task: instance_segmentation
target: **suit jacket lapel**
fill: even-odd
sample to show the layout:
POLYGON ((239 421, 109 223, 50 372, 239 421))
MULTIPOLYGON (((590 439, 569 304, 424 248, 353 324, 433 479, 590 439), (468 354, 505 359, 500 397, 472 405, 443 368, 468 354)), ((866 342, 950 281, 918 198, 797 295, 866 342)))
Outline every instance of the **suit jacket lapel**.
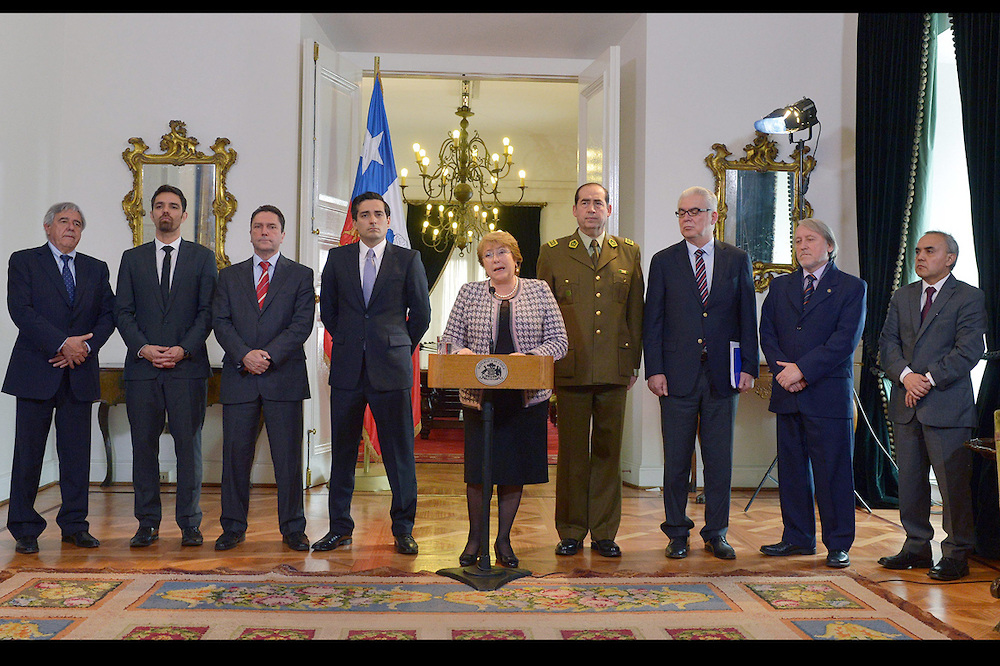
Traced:
MULTIPOLYGON (((395 256, 397 249, 392 243, 387 242, 372 291, 370 299, 370 303, 375 301, 387 279, 387 273, 398 270, 398 262, 395 256)), ((364 300, 362 294, 362 302, 364 300)))
POLYGON ((813 310, 819 303, 832 296, 839 284, 840 280, 840 273, 836 266, 831 262, 825 270, 821 279, 815 286, 815 291, 808 304, 803 307, 803 314, 807 314, 813 310))
POLYGON ((71 305, 68 292, 60 270, 48 245, 48 243, 37 249, 36 258, 40 263, 43 271, 52 280, 67 306, 71 305))
POLYGON ((931 304, 931 308, 927 314, 923 322, 920 321, 920 301, 923 291, 923 286, 922 282, 916 283, 915 296, 912 300, 914 301, 913 310, 915 314, 914 327, 917 331, 916 339, 919 339, 931 322, 941 310, 953 294, 956 287, 953 276, 949 276, 939 290, 934 296, 931 304))
MULTIPOLYGON (((283 255, 280 255, 274 267, 273 279, 270 280, 267 293, 260 309, 261 315, 265 311, 274 299, 276 294, 280 293, 288 274, 288 263, 291 261, 283 255)), ((253 284, 253 297, 254 303, 256 306, 256 284, 253 284)), ((251 260, 251 284, 253 281, 253 260, 251 260)))
POLYGON ((159 275, 157 271, 156 254, 156 246, 153 240, 139 247, 138 262, 138 269, 141 273, 140 278, 144 277, 144 281, 149 284, 149 289, 154 292, 154 298, 159 305, 162 311, 166 311, 166 305, 163 301, 159 285, 159 275))

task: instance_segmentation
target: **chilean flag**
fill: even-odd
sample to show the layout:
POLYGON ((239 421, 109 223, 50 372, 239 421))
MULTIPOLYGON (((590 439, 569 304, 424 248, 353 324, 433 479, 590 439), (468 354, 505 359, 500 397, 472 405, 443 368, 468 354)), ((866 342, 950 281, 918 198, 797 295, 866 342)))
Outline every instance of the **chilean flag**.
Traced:
MULTIPOLYGON (((379 193, 390 207, 390 225, 386 239, 395 245, 410 248, 406 226, 406 212, 403 203, 400 185, 394 162, 387 118, 383 99, 381 79, 377 74, 370 103, 366 131, 351 199, 365 192, 379 193)), ((419 350, 413 354, 414 385, 411 394, 415 435, 420 430, 421 404, 419 350)), ((375 422, 370 409, 366 409, 364 421, 364 437, 377 453, 381 455, 375 422)), ((340 240, 341 245, 359 242, 359 237, 349 208, 340 240)), ((332 340, 328 331, 324 337, 326 355, 329 360, 332 340)))

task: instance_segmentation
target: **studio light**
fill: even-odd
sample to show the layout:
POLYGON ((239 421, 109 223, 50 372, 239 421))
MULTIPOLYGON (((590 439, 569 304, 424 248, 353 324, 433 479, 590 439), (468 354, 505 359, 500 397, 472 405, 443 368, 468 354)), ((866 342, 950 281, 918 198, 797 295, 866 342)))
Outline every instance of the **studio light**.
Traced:
POLYGON ((756 130, 766 134, 781 134, 790 133, 810 128, 818 123, 816 106, 810 98, 803 98, 792 105, 777 109, 754 124, 756 130))

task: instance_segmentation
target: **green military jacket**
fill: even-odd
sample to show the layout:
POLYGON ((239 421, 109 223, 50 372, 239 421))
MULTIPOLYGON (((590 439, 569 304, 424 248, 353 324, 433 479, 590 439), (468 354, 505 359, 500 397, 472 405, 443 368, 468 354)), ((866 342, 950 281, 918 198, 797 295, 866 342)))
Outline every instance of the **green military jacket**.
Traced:
POLYGON ((644 285, 639 246, 632 240, 607 234, 595 269, 589 254, 578 233, 542 244, 537 265, 537 277, 549 284, 560 308, 568 335, 569 348, 565 357, 555 362, 555 386, 586 386, 604 384, 627 384, 639 368, 641 356, 644 285))

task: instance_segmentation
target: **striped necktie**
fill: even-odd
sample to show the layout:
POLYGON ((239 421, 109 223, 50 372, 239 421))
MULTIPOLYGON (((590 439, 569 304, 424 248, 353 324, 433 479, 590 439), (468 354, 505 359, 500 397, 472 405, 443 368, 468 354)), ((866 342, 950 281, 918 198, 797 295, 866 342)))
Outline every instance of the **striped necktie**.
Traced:
POLYGON ((256 288, 256 296, 259 308, 261 310, 268 290, 269 282, 269 277, 268 273, 269 267, 269 262, 263 261, 259 264, 262 270, 261 275, 256 288))
POLYGON ((814 292, 815 276, 810 274, 806 276, 807 283, 803 295, 803 306, 805 306, 810 300, 814 292))
POLYGON ((696 269, 695 276, 703 305, 707 303, 708 293, 707 276, 706 269, 703 257, 706 251, 699 249, 695 251, 696 265, 696 269))

